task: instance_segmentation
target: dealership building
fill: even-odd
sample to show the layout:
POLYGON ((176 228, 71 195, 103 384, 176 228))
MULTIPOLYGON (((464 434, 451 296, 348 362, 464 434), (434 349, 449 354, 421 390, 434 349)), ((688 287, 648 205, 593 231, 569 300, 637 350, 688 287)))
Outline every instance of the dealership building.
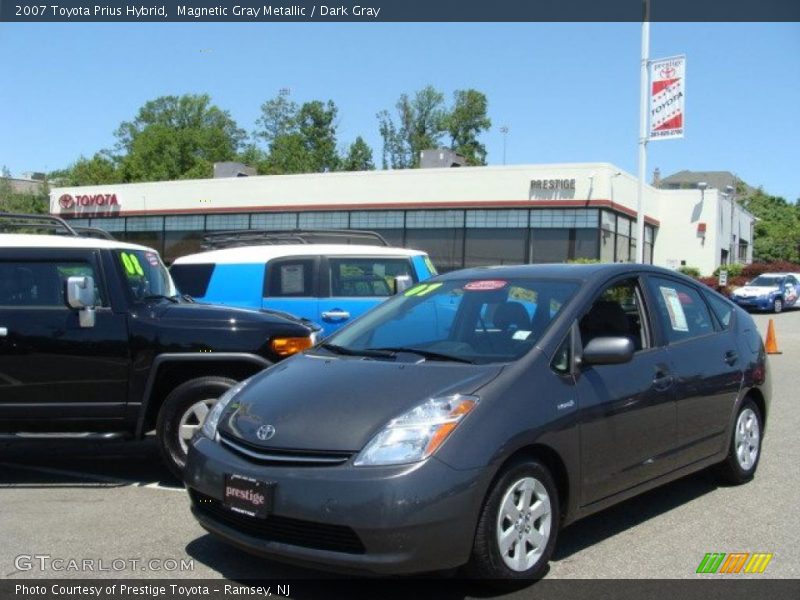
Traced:
MULTIPOLYGON (((218 169, 235 175, 210 179, 56 188, 51 191, 51 212, 75 224, 103 228, 118 238, 154 247, 169 261, 200 250, 205 233, 224 230, 365 229, 380 232, 391 244, 427 251, 440 271, 480 265, 557 262, 593 258, 606 262, 626 262, 635 260, 638 241, 636 228, 637 178, 608 163, 561 164, 417 169, 265 176, 249 176, 240 170, 218 169)), ((693 266, 708 275, 723 262, 751 262, 754 218, 724 191, 702 184, 689 189, 663 189, 647 185, 644 198, 645 232, 643 241, 646 261, 666 267, 693 266)))

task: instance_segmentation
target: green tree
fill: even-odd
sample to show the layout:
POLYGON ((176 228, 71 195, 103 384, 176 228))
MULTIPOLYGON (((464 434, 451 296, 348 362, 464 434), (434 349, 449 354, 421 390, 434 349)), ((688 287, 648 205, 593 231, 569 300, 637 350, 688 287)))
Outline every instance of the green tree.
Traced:
POLYGON ((319 172, 334 171, 338 169, 340 160, 336 148, 336 119, 338 111, 333 101, 329 100, 325 103, 318 101, 305 102, 301 107, 297 115, 298 129, 307 153, 312 172, 319 172))
POLYGON ((261 107, 261 115, 256 123, 260 128, 255 133, 256 137, 262 138, 266 143, 270 147, 276 139, 284 135, 296 132, 298 107, 296 103, 290 99, 290 90, 284 88, 279 91, 276 97, 263 103, 261 107))
POLYGON ((355 141, 351 144, 345 157, 342 162, 341 168, 345 171, 361 171, 374 170, 373 155, 371 149, 361 136, 358 136, 355 141))
POLYGON ((272 174, 338 171, 341 160, 336 150, 336 121, 338 110, 332 99, 325 102, 317 100, 306 102, 299 106, 290 97, 288 90, 281 90, 276 97, 262 104, 260 117, 257 121, 258 128, 255 133, 255 137, 264 140, 267 146, 265 158, 257 167, 261 173, 272 174))
POLYGON ((123 181, 147 181, 207 177, 211 176, 213 162, 234 160, 245 137, 244 131, 239 128, 228 112, 212 104, 209 95, 164 96, 148 102, 141 108, 133 121, 122 123, 117 131, 120 170, 123 181))
POLYGON ((800 205, 788 203, 784 198, 768 195, 758 188, 742 201, 743 206, 760 220, 755 223, 754 258, 760 261, 766 261, 785 260, 795 262, 800 261, 800 205))
POLYGON ((456 152, 464 156, 468 165, 486 165, 486 148, 478 139, 479 135, 491 127, 491 121, 487 115, 488 103, 486 96, 482 93, 473 89, 457 90, 454 94, 454 103, 452 108, 445 118, 445 126, 451 138, 451 148, 456 152))
POLYGON ((5 166, 0 169, 0 212, 10 212, 32 214, 48 213, 49 209, 49 186, 45 181, 39 191, 35 192, 20 192, 15 190, 11 180, 11 174, 5 166))
POLYGON ((276 138, 271 145, 271 149, 259 172, 275 175, 279 174, 306 173, 315 171, 302 136, 298 133, 283 134, 276 138))
POLYGON ((415 167, 419 166, 419 157, 422 150, 439 146, 446 129, 445 125, 448 113, 445 107, 443 94, 429 85, 415 93, 413 97, 402 94, 396 105, 397 115, 397 124, 388 111, 378 112, 379 128, 384 143, 383 156, 383 166, 398 169, 415 167))
POLYGON ((51 174, 51 179, 64 186, 78 186, 117 183, 121 182, 121 174, 113 158, 106 156, 101 153, 97 153, 90 159, 81 156, 75 163, 65 170, 51 174))

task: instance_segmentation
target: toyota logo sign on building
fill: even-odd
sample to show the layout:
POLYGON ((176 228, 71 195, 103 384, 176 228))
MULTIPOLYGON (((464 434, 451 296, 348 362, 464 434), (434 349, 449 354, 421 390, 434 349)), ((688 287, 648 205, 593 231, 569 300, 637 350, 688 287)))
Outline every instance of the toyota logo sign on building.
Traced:
POLYGON ((71 210, 76 207, 89 208, 119 206, 119 202, 117 198, 116 194, 96 194, 71 196, 71 194, 65 193, 60 196, 58 202, 62 210, 71 210))

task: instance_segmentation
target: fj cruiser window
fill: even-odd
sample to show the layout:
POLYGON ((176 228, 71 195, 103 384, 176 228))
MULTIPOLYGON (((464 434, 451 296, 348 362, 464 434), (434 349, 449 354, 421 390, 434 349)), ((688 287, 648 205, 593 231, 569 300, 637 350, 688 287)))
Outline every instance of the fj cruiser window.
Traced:
POLYGON ((331 282, 331 297, 386 297, 394 294, 394 277, 406 275, 413 277, 413 271, 408 259, 364 258, 329 258, 331 282))
MULTIPOLYGON (((0 306, 50 307, 66 307, 64 292, 66 279, 71 276, 91 276, 97 285, 98 279, 91 265, 85 262, 69 261, 27 261, 23 262, 0 262, 0 306)), ((96 286, 96 295, 98 307, 104 305, 101 291, 96 286)))

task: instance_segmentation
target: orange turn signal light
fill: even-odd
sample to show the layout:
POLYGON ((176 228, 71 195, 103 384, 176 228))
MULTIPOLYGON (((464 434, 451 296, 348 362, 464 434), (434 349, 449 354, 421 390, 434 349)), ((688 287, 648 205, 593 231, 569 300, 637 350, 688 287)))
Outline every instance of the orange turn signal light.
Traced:
POLYGON ((313 346, 313 341, 311 337, 280 337, 272 340, 271 343, 271 348, 278 356, 289 356, 300 352, 313 346))
POLYGON ((429 456, 435 452, 443 443, 455 429, 461 419, 473 409, 477 404, 476 400, 468 399, 463 399, 450 411, 449 415, 453 420, 440 425, 429 441, 425 450, 425 457, 429 456))

